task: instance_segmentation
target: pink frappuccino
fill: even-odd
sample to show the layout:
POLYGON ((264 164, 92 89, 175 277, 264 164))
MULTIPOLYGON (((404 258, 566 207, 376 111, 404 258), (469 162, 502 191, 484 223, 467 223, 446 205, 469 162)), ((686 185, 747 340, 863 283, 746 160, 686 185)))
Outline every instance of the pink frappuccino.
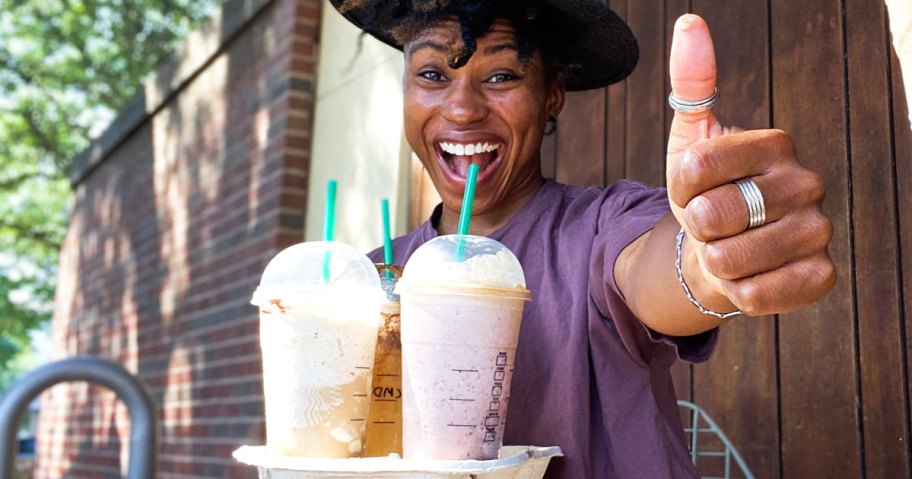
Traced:
POLYGON ((440 459, 474 459, 483 460, 496 458, 502 443, 515 355, 524 304, 530 297, 521 267, 515 256, 501 244, 486 237, 450 235, 436 238, 419 248, 408 262, 397 290, 401 295, 401 331, 403 366, 403 449, 405 458, 440 459), (459 241, 464 241, 462 257, 453 253, 459 241))

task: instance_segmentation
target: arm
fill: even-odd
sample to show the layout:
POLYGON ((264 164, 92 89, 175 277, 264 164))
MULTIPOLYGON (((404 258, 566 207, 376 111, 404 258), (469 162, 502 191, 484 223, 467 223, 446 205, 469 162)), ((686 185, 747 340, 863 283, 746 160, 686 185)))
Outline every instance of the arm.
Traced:
MULTIPOLYGON (((779 130, 759 130, 727 134, 711 111, 699 113, 675 113, 669 143, 666 174, 671 213, 621 252, 613 270, 618 285, 632 311, 649 327, 663 334, 679 336, 700 333, 720 325, 723 320, 699 312, 686 297, 675 272, 675 237, 682 226, 686 233, 682 250, 682 271, 694 297, 706 308, 723 313, 740 308, 749 317, 788 312, 807 306, 827 293, 835 283, 835 269, 826 250, 834 229, 820 209, 825 190, 820 176, 800 165, 790 138, 779 130), (750 177, 760 189, 767 210, 766 221, 761 227, 748 228, 749 210, 743 195, 733 181, 750 177)), ((716 80, 715 58, 707 27, 700 17, 685 15, 676 25, 671 58, 672 88, 681 99, 694 101, 711 96, 716 80)))
MULTIPOLYGON (((618 286, 623 293, 632 312, 645 324, 655 331, 672 336, 686 336, 700 333, 721 325, 725 320, 702 314, 688 301, 679 283, 674 269, 675 253, 675 236, 678 232, 679 226, 673 215, 669 214, 658 223, 655 228, 641 236, 622 251, 617 260, 614 273, 618 286)), ((685 238, 682 260, 682 269, 693 294, 708 308, 718 311, 731 311, 737 308, 723 296, 716 294, 695 277, 696 256, 692 252, 692 244, 685 238)))

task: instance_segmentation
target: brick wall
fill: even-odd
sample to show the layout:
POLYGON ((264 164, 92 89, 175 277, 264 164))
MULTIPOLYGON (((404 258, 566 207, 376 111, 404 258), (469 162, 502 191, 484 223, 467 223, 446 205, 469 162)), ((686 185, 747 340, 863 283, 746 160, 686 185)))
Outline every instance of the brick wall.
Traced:
MULTIPOLYGON (((261 378, 257 315, 249 300, 264 266, 279 249, 302 240, 303 231, 320 6, 319 0, 240 0, 228 2, 209 26, 194 34, 176 54, 173 62, 148 81, 106 133, 75 161, 72 176, 75 193, 72 218, 62 253, 53 327, 55 353, 59 358, 91 353, 121 363, 152 386, 162 421, 160 478, 193 478, 256 477, 254 469, 236 464, 229 453, 242 444, 260 444, 264 440, 261 378)), ((45 394, 39 426, 37 478, 120 478, 126 460, 129 423, 124 406, 108 391, 78 383, 55 386, 45 394)))

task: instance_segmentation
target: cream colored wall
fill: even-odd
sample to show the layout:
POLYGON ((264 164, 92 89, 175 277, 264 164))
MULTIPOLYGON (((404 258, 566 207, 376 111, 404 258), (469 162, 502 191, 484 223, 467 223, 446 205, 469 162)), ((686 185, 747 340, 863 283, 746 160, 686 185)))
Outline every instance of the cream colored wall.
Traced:
POLYGON ((369 37, 364 37, 361 53, 357 52, 360 31, 350 24, 326 0, 323 7, 313 147, 306 216, 305 241, 322 239, 326 184, 330 178, 338 181, 335 239, 352 245, 365 252, 382 244, 382 230, 380 200, 385 197, 390 200, 391 218, 395 236, 406 232, 408 197, 409 149, 402 132, 402 53, 369 37))
POLYGON ((886 0, 890 21, 891 35, 895 51, 900 61, 904 85, 909 106, 910 122, 912 124, 912 2, 908 0, 886 0))

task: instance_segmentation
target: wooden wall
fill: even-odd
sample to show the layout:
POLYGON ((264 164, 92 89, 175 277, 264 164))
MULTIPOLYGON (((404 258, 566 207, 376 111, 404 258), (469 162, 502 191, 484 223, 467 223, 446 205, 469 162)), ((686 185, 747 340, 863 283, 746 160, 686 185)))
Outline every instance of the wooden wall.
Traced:
MULTIPOLYGON (((625 177, 656 185, 664 184, 665 142, 672 112, 667 107, 667 59, 673 24, 679 15, 689 11, 705 16, 716 44, 721 100, 716 110, 723 123, 748 128, 779 128, 791 133, 803 163, 825 176, 828 189, 824 210, 834 222, 836 233, 829 250, 840 272, 836 288, 825 300, 810 308, 780 317, 742 318, 725 325, 716 354, 707 364, 675 366, 674 375, 678 396, 702 405, 728 434, 758 478, 910 477, 910 383, 908 379, 911 325, 906 324, 912 305, 912 138, 899 64, 891 46, 886 11, 881 1, 864 0, 608 0, 612 8, 625 17, 641 42, 640 65, 626 82, 605 89, 570 94, 556 133, 545 141, 543 171, 565 183, 604 185, 625 177)), ((423 220, 426 207, 412 209, 423 220)))

